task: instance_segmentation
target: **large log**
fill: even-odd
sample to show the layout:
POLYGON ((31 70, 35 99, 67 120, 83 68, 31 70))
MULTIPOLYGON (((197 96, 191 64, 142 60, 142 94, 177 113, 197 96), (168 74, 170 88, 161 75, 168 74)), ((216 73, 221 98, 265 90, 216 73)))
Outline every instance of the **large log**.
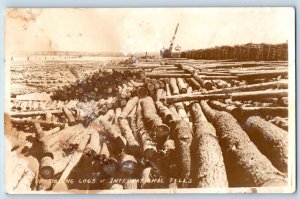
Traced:
POLYGON ((143 148, 143 152, 144 158, 151 160, 152 159, 156 157, 157 150, 156 148, 156 144, 153 139, 150 135, 150 133, 145 127, 144 121, 143 120, 143 116, 142 109, 140 103, 138 103, 137 112, 136 110, 137 118, 137 128, 140 134, 140 138, 142 143, 143 148))
POLYGON ((281 70, 276 70, 274 71, 270 71, 258 72, 258 71, 254 73, 246 74, 248 73, 241 74, 237 74, 238 79, 249 80, 257 79, 268 78, 277 78, 279 76, 284 77, 288 75, 288 71, 287 70, 279 71, 281 70))
POLYGON ((130 154, 137 155, 140 153, 140 149, 139 144, 135 138, 132 131, 130 127, 127 119, 125 119, 119 118, 119 124, 122 134, 125 138, 127 142, 127 145, 128 151, 130 154))
POLYGON ((192 76, 191 74, 185 74, 171 73, 173 74, 169 73, 165 73, 167 74, 161 73, 145 73, 146 77, 155 78, 188 78, 192 76))
POLYGON ((216 136, 216 131, 212 124, 208 122, 206 118, 203 113, 199 103, 193 103, 191 107, 191 112, 193 120, 193 140, 191 148, 192 156, 192 173, 193 183, 195 187, 202 188, 206 188, 210 187, 213 188, 217 187, 219 188, 224 187, 228 187, 228 183, 227 178, 222 152, 216 136))
POLYGON ((38 111, 22 112, 12 112, 10 113, 11 117, 31 117, 41 115, 46 115, 48 113, 55 114, 59 114, 63 113, 62 109, 57 109, 55 110, 42 111, 38 111))
POLYGON ((55 122, 47 122, 42 120, 30 119, 23 119, 15 118, 11 118, 11 122, 14 124, 34 124, 36 122, 40 123, 40 125, 42 125, 50 127, 58 127, 63 128, 67 125, 65 123, 55 122))
POLYGON ((247 134, 236 121, 233 116, 226 112, 222 112, 214 110, 209 107, 205 101, 201 101, 200 103, 203 111, 206 116, 213 124, 217 131, 217 135, 219 139, 220 146, 221 146, 224 158, 229 184, 231 186, 235 187, 264 186, 264 184, 268 184, 268 186, 276 185, 279 181, 281 185, 286 183, 284 175, 277 170, 267 158, 263 155, 261 153, 255 145, 250 139, 247 134))
POLYGON ((213 85, 211 81, 209 80, 205 80, 203 77, 196 74, 194 74, 193 77, 195 80, 199 82, 201 86, 207 90, 211 90, 213 85))
POLYGON ((129 100, 128 101, 126 105, 123 109, 119 117, 125 119, 137 104, 139 100, 139 97, 135 96, 137 97, 134 97, 129 100))
POLYGON ((76 124, 76 120, 75 117, 71 111, 67 106, 64 106, 63 109, 64 114, 65 114, 68 119, 69 126, 70 124, 71 126, 76 124))
MULTIPOLYGON (((214 90, 208 91, 206 92, 210 94, 224 93, 228 93, 240 91, 239 92, 247 91, 264 90, 274 88, 272 89, 278 88, 283 89, 287 89, 288 87, 288 82, 284 80, 280 80, 282 81, 268 82, 264 83, 247 85, 243 86, 233 87, 221 89, 214 90)), ((195 92, 192 94, 200 94, 199 92, 195 92)))
MULTIPOLYGON (((172 124, 171 131, 173 135, 175 143, 175 150, 177 150, 176 155, 177 153, 177 158, 180 174, 179 172, 179 177, 183 179, 187 180, 190 178, 191 160, 191 153, 190 149, 192 140, 192 131, 190 125, 186 121, 182 120, 177 120, 179 121, 173 121, 172 124)), ((183 187, 187 188, 187 184, 183 183, 182 186, 183 187)))
POLYGON ((276 98, 287 97, 288 95, 288 90, 266 90, 264 91, 253 91, 245 92, 231 93, 231 99, 234 101, 244 101, 248 100, 257 101, 263 100, 266 98, 276 98))
POLYGON ((160 101, 156 101, 155 104, 158 111, 158 112, 163 119, 164 122, 168 124, 172 119, 172 112, 160 101))
POLYGON ((177 82, 180 93, 183 94, 187 93, 187 87, 182 78, 177 78, 177 82))
POLYGON ((155 131, 158 140, 164 140, 168 137, 169 133, 169 127, 163 123, 161 119, 157 114, 153 99, 151 97, 147 97, 143 99, 142 99, 140 103, 142 108, 144 119, 146 123, 148 129, 151 129, 155 131))
POLYGON ((17 193, 28 192, 32 190, 31 188, 31 184, 33 183, 35 176, 36 175, 35 172, 31 171, 27 171, 24 176, 23 176, 18 184, 18 185, 14 191, 17 193))
POLYGON ((243 126, 250 138, 256 145, 261 152, 268 157, 276 168, 281 171, 286 173, 288 170, 288 139, 287 132, 273 124, 265 120, 258 116, 250 116, 243 122, 243 126))
POLYGON ((91 128, 95 128, 93 126, 93 121, 87 128, 85 131, 84 135, 82 138, 80 143, 79 144, 78 148, 74 153, 71 158, 68 164, 64 170, 58 181, 53 188, 53 191, 63 191, 67 189, 65 182, 68 177, 73 169, 77 164, 80 160, 83 154, 83 151, 87 144, 89 139, 92 132, 90 132, 91 128))
POLYGON ((199 100, 210 100, 225 99, 229 99, 229 98, 234 101, 244 101, 248 100, 259 101, 263 101, 267 98, 279 98, 288 96, 288 91, 286 90, 268 90, 264 91, 259 91, 239 92, 235 93, 219 94, 205 94, 207 93, 201 94, 194 94, 192 93, 179 95, 169 96, 160 99, 160 100, 169 104, 172 103, 188 101, 199 100))
POLYGON ((172 95, 176 95, 179 94, 179 89, 177 85, 177 81, 176 78, 170 78, 170 83, 169 81, 170 85, 170 86, 172 90, 172 95))
POLYGON ((170 104, 180 102, 188 101, 201 100, 207 100, 205 99, 211 100, 222 99, 226 99, 230 98, 230 96, 226 94, 203 94, 195 95, 191 93, 187 94, 185 94, 169 96, 162 98, 159 100, 168 104, 170 104))

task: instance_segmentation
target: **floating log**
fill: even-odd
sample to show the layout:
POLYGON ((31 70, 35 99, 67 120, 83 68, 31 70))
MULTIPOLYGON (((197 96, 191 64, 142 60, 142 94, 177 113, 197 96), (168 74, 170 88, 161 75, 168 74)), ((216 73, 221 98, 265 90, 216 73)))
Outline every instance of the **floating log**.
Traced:
POLYGON ((187 78, 188 83, 189 81, 190 87, 191 85, 193 89, 198 90, 202 87, 201 86, 198 82, 199 81, 197 81, 193 78, 187 78))
POLYGON ((125 138, 127 142, 127 145, 129 153, 134 155, 138 155, 140 153, 140 149, 139 144, 135 138, 132 131, 130 127, 127 119, 125 119, 119 118, 119 124, 122 134, 125 138))
POLYGON ((40 115, 46 115, 47 113, 50 114, 48 113, 55 114, 59 114, 63 113, 62 109, 57 109, 55 110, 42 111, 38 111, 22 112, 12 112, 10 113, 11 117, 32 117, 40 115))
POLYGON ((213 124, 217 131, 217 136, 218 136, 220 145, 222 149, 229 183, 229 185, 234 187, 263 186, 267 182, 269 186, 273 184, 275 186, 278 182, 286 183, 284 175, 279 172, 265 156, 261 154, 261 153, 250 139, 247 134, 239 125, 236 120, 233 116, 226 112, 221 112, 213 110, 209 107, 205 101, 201 101, 200 103, 203 111, 206 116, 213 124))
POLYGON ((70 109, 66 106, 64 106, 63 109, 64 114, 65 114, 68 119, 68 122, 70 126, 75 125, 76 124, 76 120, 73 114, 70 109))
POLYGON ((264 116, 264 117, 268 115, 284 117, 288 117, 288 107, 241 107, 237 109, 239 110, 237 111, 241 112, 239 113, 245 117, 247 116, 256 115, 264 116))
MULTIPOLYGON (((175 144, 175 148, 177 156, 177 160, 179 164, 180 169, 179 167, 180 174, 179 172, 179 177, 183 179, 189 179, 190 175, 191 161, 191 153, 190 148, 192 140, 192 131, 190 126, 187 122, 183 120, 178 120, 180 121, 173 121, 171 131, 173 135, 175 144)), ((187 184, 183 183, 181 187, 187 187, 187 184)))
POLYGON ((11 118, 11 122, 14 124, 34 124, 36 122, 40 123, 40 125, 43 125, 51 127, 58 127, 63 128, 65 127, 65 123, 53 122, 48 122, 41 120, 29 119, 25 119, 11 118))
POLYGON ((187 93, 187 87, 182 78, 177 78, 177 82, 179 90, 180 93, 183 94, 187 93))
POLYGON ((134 97, 129 100, 128 101, 126 105, 123 109, 119 117, 124 119, 127 118, 127 117, 132 110, 137 104, 139 100, 139 97, 135 96, 137 97, 134 97))
POLYGON ((89 154, 92 157, 96 157, 100 152, 101 148, 101 144, 104 144, 100 142, 100 136, 98 131, 93 129, 90 130, 94 130, 93 131, 91 134, 90 140, 85 149, 85 153, 89 154))
POLYGON ((256 79, 269 78, 278 78, 276 77, 280 76, 284 77, 288 75, 288 71, 287 70, 281 71, 276 70, 274 71, 270 71, 260 72, 258 71, 254 73, 246 74, 248 73, 241 74, 237 74, 235 75, 239 78, 237 79, 250 80, 256 79))
POLYGON ((176 78, 170 78, 170 81, 169 81, 171 89, 172 89, 172 95, 178 95, 179 93, 179 89, 177 85, 177 81, 176 78))
POLYGON ((137 128, 140 134, 140 138, 142 143, 143 148, 143 152, 144 158, 151 160, 156 157, 157 150, 156 147, 156 143, 155 143, 150 135, 150 133, 145 127, 144 121, 143 120, 143 116, 142 109, 140 104, 139 102, 136 113, 137 115, 137 128))
POLYGON ((202 100, 210 99, 211 100, 222 99, 226 99, 230 98, 230 96, 225 94, 207 94, 195 95, 191 93, 190 94, 186 94, 178 95, 168 96, 164 98, 162 98, 159 100, 168 104, 170 104, 174 103, 187 101, 202 100))
POLYGON ((282 172, 286 173, 288 170, 288 139, 287 132, 273 124, 265 120, 258 116, 250 116, 244 121, 243 126, 250 138, 256 145, 261 152, 268 157, 276 168, 282 172))
POLYGON ((144 118, 148 129, 153 129, 156 133, 157 138, 160 140, 165 140, 169 134, 169 128, 167 125, 163 124, 161 119, 157 114, 153 99, 151 97, 147 97, 143 99, 140 101, 142 109, 144 118))
POLYGON ((234 101, 244 101, 248 100, 261 101, 265 101, 266 98, 276 98, 285 97, 289 94, 287 90, 267 90, 265 91, 259 91, 239 92, 235 93, 219 94, 196 94, 190 93, 192 94, 186 94, 170 96, 165 97, 160 99, 160 100, 169 104, 172 103, 188 101, 199 100, 210 100, 225 99, 229 99, 229 98, 234 101))
POLYGON ((15 189, 18 185, 23 176, 26 172, 26 170, 24 166, 25 165, 19 164, 17 164, 14 169, 13 169, 11 174, 13 174, 10 177, 8 186, 8 190, 15 190, 15 189))
POLYGON ((66 190, 66 185, 65 183, 70 173, 80 160, 83 154, 83 151, 87 144, 90 137, 90 128, 94 128, 90 123, 90 126, 86 129, 81 141, 79 144, 78 148, 74 153, 71 158, 68 164, 64 170, 58 181, 53 188, 53 191, 59 191, 66 190))
POLYGON ((31 185, 34 179, 36 174, 34 173, 36 172, 31 171, 27 171, 24 176, 23 176, 18 184, 18 185, 14 191, 17 193, 19 193, 31 191, 31 185))
POLYGON ((201 86, 207 90, 211 90, 213 85, 211 81, 203 79, 203 77, 196 74, 194 74, 193 77, 195 80, 199 82, 201 86))
POLYGON ((259 100, 257 101, 263 100, 266 98, 274 98, 287 97, 288 95, 288 90, 266 90, 264 91, 253 91, 237 93, 231 93, 231 99, 234 101, 239 101, 252 100, 254 101, 259 100))
MULTIPOLYGON (((208 94, 227 93, 237 92, 238 91, 240 92, 247 91, 264 90, 273 88, 273 89, 277 88, 286 89, 288 88, 288 82, 283 80, 279 81, 271 82, 268 82, 264 83, 247 85, 243 86, 233 87, 228 88, 220 89, 215 90, 207 91, 208 94)), ((195 92, 192 94, 199 94, 199 92, 195 92)))
POLYGON ((191 148, 192 156, 192 173, 193 183, 196 187, 201 188, 228 187, 227 175, 226 172, 221 149, 216 135, 216 131, 212 124, 208 122, 200 107, 199 103, 193 103, 191 107, 191 112, 193 120, 193 140, 191 148))
POLYGON ((145 73, 146 77, 153 78, 188 78, 192 76, 191 74, 187 74, 169 73, 164 74, 162 73, 145 73))
POLYGON ((148 90, 144 87, 141 87, 137 88, 137 96, 141 98, 145 98, 148 94, 148 90))
POLYGON ((156 101, 155 104, 158 111, 158 112, 163 119, 164 122, 168 124, 172 119, 172 112, 167 108, 169 107, 164 106, 164 104, 160 101, 156 101))

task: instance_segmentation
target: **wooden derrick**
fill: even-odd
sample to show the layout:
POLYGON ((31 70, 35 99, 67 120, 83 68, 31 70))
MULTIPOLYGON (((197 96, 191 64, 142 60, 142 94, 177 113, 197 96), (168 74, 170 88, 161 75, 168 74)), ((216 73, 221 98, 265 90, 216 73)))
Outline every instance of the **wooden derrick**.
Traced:
POLYGON ((134 97, 129 100, 128 101, 126 105, 123 109, 119 117, 125 119, 133 109, 135 107, 139 100, 139 97, 135 96, 137 97, 134 97))
POLYGON ((150 135, 150 133, 145 127, 144 121, 143 120, 143 116, 142 109, 140 104, 139 102, 136 113, 137 117, 137 128, 140 134, 140 138, 143 148, 143 154, 144 158, 152 160, 150 159, 152 159, 156 157, 157 150, 156 147, 156 143, 155 143, 150 135))
POLYGON ((193 183, 195 187, 201 188, 228 187, 228 184, 226 172, 221 149, 219 145, 218 140, 216 136, 216 131, 212 124, 208 122, 200 107, 199 103, 193 103, 191 107, 191 112, 193 120, 193 130, 194 134, 191 148, 192 156, 192 173, 193 183))
POLYGON ((126 139, 127 143, 127 147, 130 154, 137 155, 138 155, 140 151, 139 144, 135 138, 132 131, 130 127, 127 119, 125 119, 119 118, 119 124, 122 134, 126 139))
POLYGON ((287 132, 273 124, 265 120, 258 116, 249 116, 243 123, 243 127, 252 141, 253 141, 261 152, 266 155, 275 167, 282 172, 286 173, 288 170, 288 139, 287 132))
POLYGON ((179 93, 179 89, 177 85, 177 82, 176 78, 170 78, 170 82, 169 82, 172 89, 172 95, 178 95, 179 93))
POLYGON ((146 126, 148 129, 152 129, 156 132, 156 136, 158 140, 164 140, 168 137, 169 133, 169 128, 167 125, 163 124, 161 119, 157 114, 157 112, 152 98, 151 97, 147 97, 143 99, 142 99, 140 103, 142 108, 144 119, 146 126))
POLYGON ((177 82, 179 90, 180 93, 183 94, 187 93, 187 87, 184 82, 182 78, 177 78, 177 82))
POLYGON ((231 186, 236 187, 246 186, 244 187, 253 186, 264 186, 265 183, 268 183, 268 186, 274 185, 275 186, 278 181, 284 183, 285 183, 284 175, 279 172, 265 156, 260 153, 260 152, 248 136, 246 132, 242 129, 233 116, 226 112, 222 112, 214 110, 209 107, 205 101, 201 101, 200 103, 203 111, 208 120, 212 122, 217 131, 217 135, 219 139, 220 146, 221 146, 224 158, 229 184, 231 186))

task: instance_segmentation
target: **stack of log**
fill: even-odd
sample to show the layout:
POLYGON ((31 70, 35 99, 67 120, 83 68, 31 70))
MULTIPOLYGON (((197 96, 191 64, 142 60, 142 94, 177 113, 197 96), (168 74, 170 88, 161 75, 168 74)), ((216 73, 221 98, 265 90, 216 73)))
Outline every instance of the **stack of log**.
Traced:
MULTIPOLYGON (((72 189, 87 190, 120 189, 189 188, 216 188, 239 187, 281 186, 287 183, 288 169, 288 158, 287 153, 288 145, 287 120, 288 114, 287 69, 278 70, 268 69, 258 70, 250 64, 238 70, 233 66, 229 68, 207 67, 200 68, 182 60, 175 64, 168 64, 170 60, 165 60, 160 64, 139 63, 129 67, 107 68, 97 72, 83 80, 56 91, 53 96, 53 100, 57 100, 56 105, 46 102, 28 102, 24 105, 16 100, 12 103, 11 112, 7 117, 6 133, 12 145, 11 150, 24 156, 37 158, 40 168, 27 174, 36 179, 26 181, 31 190, 45 190, 64 191, 72 189)), ((23 173, 18 180, 20 184, 23 173)))
MULTIPOLYGON (((239 61, 252 60, 288 60, 288 47, 287 43, 277 44, 264 44, 266 43, 258 44, 253 44, 249 43, 244 45, 227 46, 223 46, 205 49, 193 50, 180 52, 180 58, 196 59, 219 60, 234 59, 239 61)), ((178 57, 176 54, 174 57, 178 57)))

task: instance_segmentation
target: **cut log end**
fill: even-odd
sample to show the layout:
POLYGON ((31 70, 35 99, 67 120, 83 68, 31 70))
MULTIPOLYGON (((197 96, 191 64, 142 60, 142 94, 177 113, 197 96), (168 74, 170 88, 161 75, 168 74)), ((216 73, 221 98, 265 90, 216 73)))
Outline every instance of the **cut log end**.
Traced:
POLYGON ((144 87, 140 87, 137 89, 137 93, 138 97, 143 98, 145 98, 148 94, 148 90, 144 87))
POLYGON ((168 126, 164 124, 160 124, 162 125, 157 126, 155 130, 156 132, 157 138, 160 139, 167 138, 169 134, 170 130, 168 126))

